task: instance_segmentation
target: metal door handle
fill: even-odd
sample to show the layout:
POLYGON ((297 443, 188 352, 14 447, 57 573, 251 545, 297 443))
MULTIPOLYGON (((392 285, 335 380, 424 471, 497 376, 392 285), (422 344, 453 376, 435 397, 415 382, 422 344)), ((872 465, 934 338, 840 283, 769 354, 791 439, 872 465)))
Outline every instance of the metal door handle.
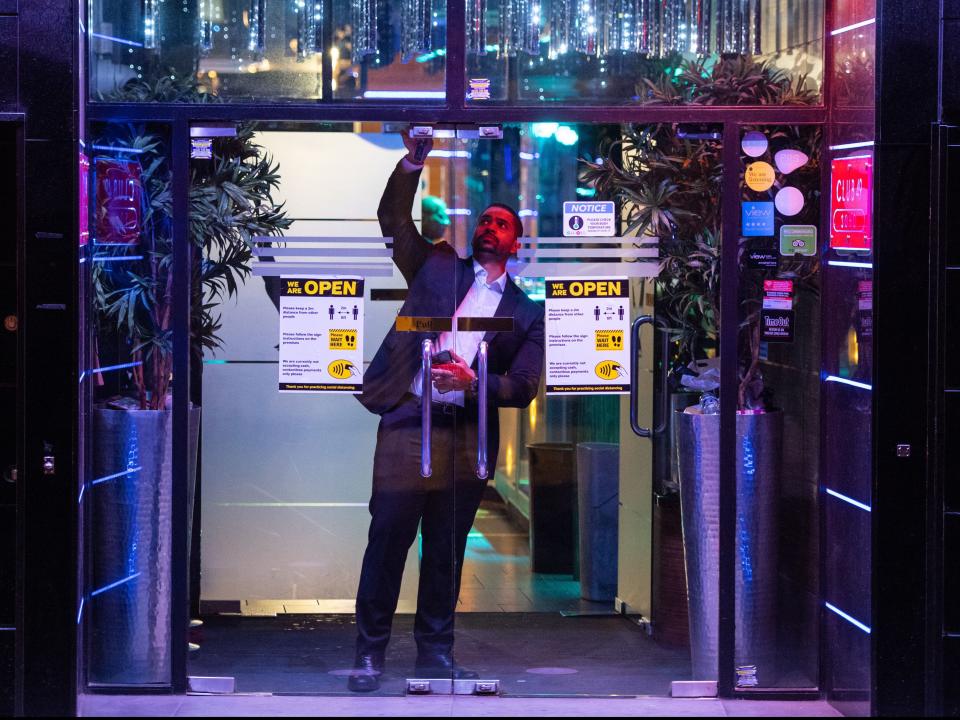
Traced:
POLYGON ((431 442, 432 436, 432 354, 433 344, 431 339, 423 339, 422 344, 422 367, 421 400, 422 417, 421 430, 421 476, 425 478, 431 477, 432 473, 431 442))
POLYGON ((486 479, 488 475, 488 408, 487 399, 488 377, 488 344, 485 340, 480 342, 478 354, 478 448, 476 471, 477 479, 486 479))
POLYGON ((644 315, 635 319, 632 325, 631 334, 631 380, 630 403, 630 419, 631 427, 635 434, 641 437, 652 437, 663 432, 666 428, 668 420, 668 396, 666 364, 669 351, 669 337, 665 331, 666 325, 662 320, 658 320, 650 315, 644 315), (661 416, 659 424, 652 430, 648 428, 641 427, 638 422, 638 408, 639 404, 638 391, 639 387, 638 376, 638 354, 640 350, 640 330, 643 324, 653 324, 655 332, 659 329, 661 336, 661 349, 664 368, 661 374, 661 416))

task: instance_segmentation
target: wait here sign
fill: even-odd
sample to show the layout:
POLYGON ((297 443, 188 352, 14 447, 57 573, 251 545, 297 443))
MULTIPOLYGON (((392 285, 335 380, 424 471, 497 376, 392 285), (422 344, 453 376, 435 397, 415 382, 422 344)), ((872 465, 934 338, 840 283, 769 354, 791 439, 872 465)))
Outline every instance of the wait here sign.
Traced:
POLYGON ((616 235, 615 222, 615 210, 613 201, 599 202, 591 202, 574 201, 563 203, 563 236, 568 237, 612 237, 616 235))

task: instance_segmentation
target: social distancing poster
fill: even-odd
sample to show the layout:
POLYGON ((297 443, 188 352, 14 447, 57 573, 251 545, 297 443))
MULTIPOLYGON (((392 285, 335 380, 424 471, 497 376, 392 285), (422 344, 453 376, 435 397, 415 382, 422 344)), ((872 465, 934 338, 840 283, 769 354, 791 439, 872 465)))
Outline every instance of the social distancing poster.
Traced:
POLYGON ((358 278, 306 278, 282 277, 280 298, 279 392, 319 393, 332 392, 362 393, 363 354, 364 282, 358 278))
POLYGON ((546 394, 624 394, 630 391, 629 362, 629 284, 627 278, 548 278, 545 283, 546 289, 545 309, 546 353, 546 394))

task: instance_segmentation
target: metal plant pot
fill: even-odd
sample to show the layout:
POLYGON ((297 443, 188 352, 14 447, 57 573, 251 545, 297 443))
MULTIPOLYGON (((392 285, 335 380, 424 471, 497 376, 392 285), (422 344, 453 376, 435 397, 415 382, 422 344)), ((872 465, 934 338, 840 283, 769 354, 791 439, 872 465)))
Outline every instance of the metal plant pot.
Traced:
MULTIPOLYGON (((146 685, 170 683, 170 602, 172 523, 172 413, 168 411, 97 409, 93 410, 94 452, 88 516, 89 538, 90 591, 86 599, 91 617, 89 641, 89 682, 100 684, 146 685)), ((190 408, 188 504, 192 498, 195 480, 200 408, 190 408)))
MULTIPOLYGON (((736 668, 757 668, 737 674, 745 684, 771 685, 776 678, 777 533, 777 502, 779 488, 783 419, 781 411, 773 411, 762 414, 737 416, 737 484, 736 605, 736 668)), ((680 483, 683 536, 687 578, 693 679, 716 679, 718 670, 719 590, 719 455, 720 416, 678 413, 678 438, 677 453, 680 483)))

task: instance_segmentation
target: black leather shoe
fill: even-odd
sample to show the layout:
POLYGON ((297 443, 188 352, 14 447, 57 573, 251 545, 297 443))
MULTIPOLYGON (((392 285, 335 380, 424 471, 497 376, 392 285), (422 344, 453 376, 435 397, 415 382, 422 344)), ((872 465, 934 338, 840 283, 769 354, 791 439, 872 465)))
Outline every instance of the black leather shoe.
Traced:
POLYGON ((353 692, 370 692, 380 689, 380 676, 383 671, 383 659, 372 655, 359 655, 355 660, 353 670, 348 681, 348 689, 353 692))
POLYGON ((479 674, 458 665, 451 654, 441 653, 426 655, 418 655, 415 667, 416 675, 432 678, 473 679, 479 678, 479 674))

